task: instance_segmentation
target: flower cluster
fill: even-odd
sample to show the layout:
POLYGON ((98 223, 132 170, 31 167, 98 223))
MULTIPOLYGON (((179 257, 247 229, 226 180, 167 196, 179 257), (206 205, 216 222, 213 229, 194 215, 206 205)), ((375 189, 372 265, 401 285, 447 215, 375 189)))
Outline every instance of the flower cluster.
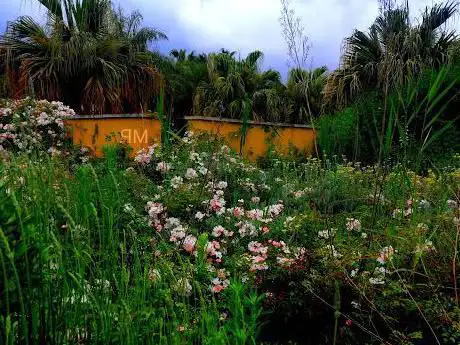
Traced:
POLYGON ((64 124, 64 120, 75 115, 74 111, 60 102, 42 100, 38 101, 27 98, 26 99, 0 102, 0 151, 17 151, 29 153, 35 150, 42 150, 54 155, 61 154, 66 142, 67 134, 64 124))
POLYGON ((158 145, 159 144, 155 144, 153 145, 152 145, 147 148, 142 149, 138 151, 134 159, 134 161, 143 166, 144 166, 148 165, 151 161, 156 149, 157 149, 158 145))

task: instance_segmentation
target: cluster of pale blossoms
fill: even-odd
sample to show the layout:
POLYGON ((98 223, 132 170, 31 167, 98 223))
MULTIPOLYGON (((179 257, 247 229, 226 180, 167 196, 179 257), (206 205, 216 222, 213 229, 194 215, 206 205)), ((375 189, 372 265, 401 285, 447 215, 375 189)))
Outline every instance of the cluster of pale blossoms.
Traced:
POLYGON ((370 284, 375 285, 381 285, 385 284, 385 277, 388 272, 388 270, 384 267, 378 266, 380 267, 376 267, 374 271, 373 276, 369 278, 369 280, 370 284))
MULTIPOLYGON (((190 164, 183 170, 182 174, 171 174, 171 179, 166 178, 166 183, 170 185, 172 190, 188 190, 196 187, 206 192, 200 204, 188 206, 188 211, 192 211, 196 207, 192 221, 201 223, 200 232, 206 231, 206 226, 209 236, 208 241, 203 243, 209 270, 217 274, 211 281, 210 289, 214 293, 218 293, 227 288, 230 283, 229 273, 225 269, 226 265, 232 263, 228 260, 227 253, 234 253, 236 248, 247 248, 246 252, 241 255, 240 266, 246 273, 245 280, 261 271, 268 270, 271 265, 286 269, 290 268, 296 261, 305 260, 305 248, 289 248, 285 242, 268 238, 270 231, 270 223, 282 215, 285 206, 281 200, 273 204, 257 207, 261 202, 261 198, 255 194, 259 191, 269 190, 269 186, 263 183, 257 185, 248 178, 238 182, 239 186, 254 193, 249 200, 249 206, 245 207, 245 200, 241 199, 232 207, 228 207, 228 202, 225 197, 228 186, 228 181, 215 179, 212 172, 208 171, 204 163, 206 158, 210 159, 224 167, 226 162, 231 162, 227 169, 243 169, 245 165, 229 155, 229 150, 227 146, 223 146, 218 152, 211 155, 205 152, 198 153, 191 149, 189 154, 190 164), (212 220, 211 224, 207 224, 207 220, 212 220)), ((174 244, 183 254, 197 256, 197 249, 198 239, 193 226, 188 225, 186 220, 173 217, 167 214, 165 207, 160 202, 161 196, 147 204, 146 209, 149 216, 150 225, 168 241, 174 244)), ((158 171, 167 172, 171 166, 165 162, 155 163, 158 171)), ((146 157, 151 155, 148 151, 139 153, 138 162, 150 163, 146 157)), ((187 283, 183 281, 179 286, 186 290, 187 283)), ((192 138, 186 138, 186 143, 192 142, 192 138)), ((246 168, 254 173, 254 167, 246 168)), ((288 218, 286 225, 294 218, 288 218)))
POLYGON ((377 257, 377 262, 378 262, 383 265, 392 260, 393 256, 395 253, 396 252, 392 246, 387 246, 389 247, 384 247, 380 252, 378 259, 377 257))
POLYGON ((217 269, 216 271, 217 277, 212 280, 211 291, 214 293, 219 293, 230 285, 230 281, 227 277, 229 276, 229 272, 224 269, 217 269))
MULTIPOLYGON (((208 190, 212 191, 213 198, 204 202, 206 209, 205 213, 196 211, 195 219, 199 221, 214 214, 229 226, 217 225, 210 229, 210 235, 213 239, 208 241, 205 245, 205 250, 210 267, 218 276, 211 281, 211 289, 213 293, 219 293, 229 285, 228 272, 217 266, 225 264, 224 260, 230 246, 241 246, 240 242, 247 237, 254 238, 247 245, 248 252, 242 256, 248 258, 248 271, 253 273, 268 269, 269 252, 277 266, 288 269, 296 260, 303 260, 305 253, 305 249, 296 249, 292 251, 284 242, 271 239, 257 240, 256 237, 265 236, 270 232, 269 223, 281 215, 285 205, 280 201, 273 205, 269 205, 261 209, 244 210, 244 200, 239 200, 236 207, 225 209, 224 191, 228 184, 224 181, 218 181, 209 186, 208 190)), ((161 203, 155 202, 149 202, 146 207, 149 217, 150 225, 187 254, 195 256, 197 252, 197 237, 190 233, 189 227, 181 222, 178 218, 168 217, 165 207, 161 203)), ((260 202, 260 198, 255 201, 260 202)))
POLYGON ((319 231, 318 233, 318 237, 322 239, 326 239, 326 240, 334 237, 337 231, 337 229, 336 229, 330 228, 332 229, 327 229, 319 231))
POLYGON ((158 148, 158 144, 154 144, 146 148, 144 148, 138 151, 134 159, 135 162, 143 166, 144 166, 148 165, 151 161, 155 152, 156 148, 158 148))
POLYGON ((460 206, 458 201, 450 199, 448 200, 447 201, 447 205, 454 213, 453 221, 455 226, 460 226, 460 206))
POLYGON ((0 108, 0 151, 5 151, 12 148, 20 151, 29 153, 36 148, 42 148, 53 154, 59 154, 63 146, 66 135, 64 124, 64 119, 74 116, 75 112, 70 108, 64 105, 60 102, 50 102, 45 100, 37 101, 33 101, 29 99, 13 101, 0 108))
POLYGON ((166 173, 171 169, 171 165, 168 163, 163 161, 156 164, 156 170, 162 173, 166 173))
POLYGON ((166 217, 166 210, 164 206, 160 203, 156 202, 148 202, 146 206, 146 210, 149 216, 149 225, 153 227, 157 232, 161 232, 163 230, 166 217))
POLYGON ((412 199, 408 199, 404 208, 404 209, 397 208, 393 210, 392 216, 395 218, 401 215, 402 215, 405 217, 409 217, 411 216, 413 212, 413 207, 412 209, 413 204, 413 200, 412 199))
POLYGON ((347 218, 346 229, 349 231, 360 231, 361 229, 361 222, 357 219, 351 218, 347 218))

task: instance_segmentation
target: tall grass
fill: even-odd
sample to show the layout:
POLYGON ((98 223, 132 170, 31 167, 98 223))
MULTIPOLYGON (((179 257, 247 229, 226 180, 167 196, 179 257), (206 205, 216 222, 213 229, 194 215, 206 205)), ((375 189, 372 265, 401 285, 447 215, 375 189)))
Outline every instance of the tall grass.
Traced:
POLYGON ((218 301, 208 298, 202 285, 193 282, 193 295, 179 298, 174 287, 181 271, 185 273, 191 264, 184 261, 179 272, 172 270, 169 258, 155 257, 149 244, 154 245, 151 230, 128 204, 136 203, 127 174, 108 159, 104 164, 79 166, 72 176, 62 162, 44 158, 32 160, 19 157, 7 164, 1 164, 0 203, 0 266, 1 270, 0 289, 0 344, 73 344, 77 343, 158 344, 241 344, 254 343, 257 332, 257 321, 260 315, 260 298, 241 283, 234 282, 229 290, 230 302, 228 312, 234 316, 231 323, 223 325, 218 301))
POLYGON ((335 115, 325 116, 319 120, 319 139, 322 150, 328 155, 344 155, 351 160, 372 163, 404 162, 410 164, 410 168, 417 171, 426 169, 436 163, 442 155, 447 157, 460 147, 460 141, 454 137, 458 131, 458 115, 452 115, 452 108, 457 95, 456 87, 458 79, 455 67, 449 65, 437 70, 424 71, 417 76, 408 77, 407 81, 402 85, 383 94, 376 92, 365 93, 350 107, 335 115))

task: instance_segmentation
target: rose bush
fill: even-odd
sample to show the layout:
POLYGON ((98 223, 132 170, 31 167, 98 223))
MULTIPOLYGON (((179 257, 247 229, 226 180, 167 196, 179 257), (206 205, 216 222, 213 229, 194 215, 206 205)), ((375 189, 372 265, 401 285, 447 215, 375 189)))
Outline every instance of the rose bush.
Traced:
POLYGON ((35 150, 47 151, 52 154, 59 154, 64 148, 67 137, 67 132, 64 125, 64 119, 74 116, 75 112, 70 108, 64 105, 60 102, 41 100, 37 101, 29 98, 18 100, 0 100, 0 152, 4 152, 9 151, 30 153, 35 150))

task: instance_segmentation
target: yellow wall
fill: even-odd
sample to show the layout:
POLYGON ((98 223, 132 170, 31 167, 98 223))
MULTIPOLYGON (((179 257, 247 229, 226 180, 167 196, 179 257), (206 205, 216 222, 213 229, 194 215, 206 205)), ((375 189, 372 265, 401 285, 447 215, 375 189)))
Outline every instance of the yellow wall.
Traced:
MULTIPOLYGON (((264 156, 271 144, 277 152, 286 154, 293 148, 307 155, 313 153, 315 136, 313 129, 305 127, 287 127, 267 126, 255 124, 251 124, 246 135, 246 141, 243 150, 243 156, 249 159, 254 160, 259 157, 264 156)), ((221 121, 190 119, 188 121, 189 129, 194 132, 205 132, 217 134, 225 138, 228 142, 231 148, 238 152, 240 151, 240 132, 241 124, 221 121)))
POLYGON ((159 142, 161 137, 161 125, 160 121, 154 118, 144 117, 102 117, 96 118, 82 117, 80 118, 67 120, 66 124, 70 129, 74 144, 84 146, 89 148, 94 152, 96 156, 102 156, 102 150, 104 145, 119 142, 128 143, 133 149, 134 155, 137 151, 150 145, 154 142, 159 142))
MULTIPOLYGON (((155 118, 149 117, 141 117, 103 116, 99 117, 83 116, 78 118, 67 120, 66 123, 70 130, 75 145, 81 145, 89 148, 98 156, 102 156, 104 145, 117 142, 123 142, 129 144, 133 149, 132 155, 139 150, 161 140, 161 122, 155 118)), ((243 151, 244 157, 253 160, 264 155, 271 144, 278 153, 288 153, 292 148, 309 156, 313 151, 315 136, 314 131, 307 127, 293 127, 253 124, 249 127, 243 151)), ((234 123, 223 120, 209 119, 188 119, 188 126, 191 131, 213 133, 224 137, 231 148, 240 153, 240 133, 241 123, 234 123)))

